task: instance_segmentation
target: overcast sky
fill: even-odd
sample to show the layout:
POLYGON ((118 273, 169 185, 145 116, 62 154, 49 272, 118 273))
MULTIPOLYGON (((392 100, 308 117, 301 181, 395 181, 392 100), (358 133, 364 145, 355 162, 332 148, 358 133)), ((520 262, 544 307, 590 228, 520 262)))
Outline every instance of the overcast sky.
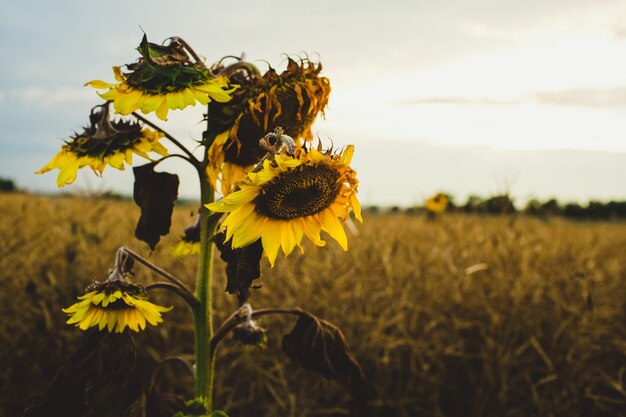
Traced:
MULTIPOLYGON (((210 63, 226 55, 246 53, 249 60, 265 60, 280 68, 285 53, 319 55, 333 89, 325 119, 315 124, 315 134, 339 144, 356 144, 354 164, 359 173, 361 198, 365 204, 402 205, 421 203, 424 197, 441 190, 452 193, 461 201, 469 194, 485 195, 509 189, 517 199, 557 197, 563 200, 626 199, 626 2, 609 0, 554 0, 388 1, 340 0, 311 2, 272 0, 263 2, 239 1, 60 1, 0 0, 0 38, 3 50, 0 65, 0 176, 14 179, 20 186, 39 191, 55 190, 55 174, 32 175, 58 151, 63 139, 85 124, 90 106, 100 103, 96 93, 82 84, 92 79, 113 80, 111 66, 134 62, 142 28, 155 43, 175 34, 184 38, 210 63)), ((131 193, 133 173, 108 170, 102 180, 86 170, 69 190, 112 190, 131 193)), ((165 128, 189 143, 201 135, 201 109, 172 112, 165 128)), ((182 195, 194 197, 196 186, 189 170, 172 165, 183 177, 182 195)))

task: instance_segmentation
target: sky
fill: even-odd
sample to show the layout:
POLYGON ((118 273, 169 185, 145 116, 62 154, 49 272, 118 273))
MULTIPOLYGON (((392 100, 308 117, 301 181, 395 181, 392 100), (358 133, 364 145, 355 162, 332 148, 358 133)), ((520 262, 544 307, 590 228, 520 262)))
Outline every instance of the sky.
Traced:
MULTIPOLYGON (((270 0, 264 2, 168 1, 60 1, 0 0, 0 39, 3 50, 0 71, 0 177, 15 179, 18 186, 37 192, 55 192, 55 174, 33 175, 58 151, 64 139, 86 124, 90 107, 101 102, 95 92, 82 84, 95 78, 113 82, 111 67, 133 62, 143 30, 157 43, 172 35, 182 36, 209 64, 226 55, 241 55, 265 69, 265 61, 280 69, 286 54, 304 54, 320 60, 333 88, 325 118, 317 121, 313 130, 325 143, 356 145, 354 165, 360 179, 360 198, 364 205, 414 205, 437 191, 450 192, 460 203, 468 196, 510 192, 519 203, 531 198, 579 201, 626 199, 626 3, 622 0, 557 0, 547 1, 477 0, 318 1, 270 0)), ((132 172, 107 169, 102 180, 84 169, 68 192, 132 191, 132 172)), ((192 147, 202 131, 200 107, 172 113, 164 128, 192 147)), ((181 196, 196 197, 198 184, 190 169, 174 162, 163 168, 181 174, 181 196)))

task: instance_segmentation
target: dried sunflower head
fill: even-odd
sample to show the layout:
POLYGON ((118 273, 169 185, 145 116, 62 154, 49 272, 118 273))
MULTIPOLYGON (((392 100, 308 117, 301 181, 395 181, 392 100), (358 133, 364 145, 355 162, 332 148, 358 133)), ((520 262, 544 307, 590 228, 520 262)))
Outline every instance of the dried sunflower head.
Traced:
POLYGON ((236 83, 241 86, 233 95, 233 99, 226 103, 213 102, 209 106, 207 140, 212 141, 209 151, 209 165, 207 169, 208 178, 215 185, 219 179, 223 195, 231 192, 234 186, 263 156, 267 152, 259 144, 259 139, 277 127, 282 127, 285 134, 299 140, 309 140, 313 138, 311 127, 318 114, 324 112, 331 90, 329 80, 321 75, 322 65, 313 63, 307 59, 303 59, 298 62, 289 58, 286 70, 280 73, 271 68, 262 77, 252 64, 240 62, 221 70, 221 74, 225 74, 231 83, 236 83))

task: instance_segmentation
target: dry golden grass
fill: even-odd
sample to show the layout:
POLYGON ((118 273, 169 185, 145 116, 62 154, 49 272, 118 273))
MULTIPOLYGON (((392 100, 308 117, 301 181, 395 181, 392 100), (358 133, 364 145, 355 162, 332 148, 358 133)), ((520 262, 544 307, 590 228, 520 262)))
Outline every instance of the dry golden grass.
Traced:
MULTIPOLYGON (((279 260, 273 270, 264 264, 261 290, 253 291, 251 302, 254 307, 299 306, 337 324, 345 333, 372 384, 368 416, 624 416, 626 406, 626 224, 550 222, 521 218, 484 218, 456 215, 429 222, 423 218, 400 215, 367 215, 359 236, 350 236, 351 249, 346 254, 331 242, 324 250, 306 246, 304 257, 297 254, 279 260)), ((19 416, 26 403, 41 392, 84 335, 78 329, 65 325, 60 306, 69 306, 91 279, 104 279, 117 247, 126 245, 147 256, 147 246, 132 237, 139 210, 131 203, 73 198, 52 198, 0 194, 0 270, 3 290, 0 294, 0 415, 19 416)), ((218 353, 216 403, 233 417, 270 416, 346 416, 349 389, 297 368, 280 352, 280 338, 292 325, 286 320, 262 320, 262 325, 271 331, 267 350, 245 350, 229 339, 218 353)), ((112 398, 107 415, 120 415, 160 357, 192 353, 193 335, 186 306, 159 291, 153 297, 161 303, 176 306, 163 324, 137 336, 140 353, 126 397, 112 398)), ((171 257, 169 249, 189 221, 193 206, 176 210, 172 234, 164 239, 150 259, 192 285, 196 261, 171 257)), ((223 265, 218 261, 214 292, 219 320, 236 308, 235 299, 224 292, 223 265)), ((154 277, 138 265, 136 281, 150 282, 154 277)), ((181 376, 170 382, 180 388, 188 379, 181 376)))

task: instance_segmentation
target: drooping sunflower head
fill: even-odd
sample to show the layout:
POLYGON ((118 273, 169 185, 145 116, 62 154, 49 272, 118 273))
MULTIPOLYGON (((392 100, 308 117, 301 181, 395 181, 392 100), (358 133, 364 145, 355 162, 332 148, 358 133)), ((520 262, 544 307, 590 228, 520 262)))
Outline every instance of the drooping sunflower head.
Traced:
POLYGON ((109 281, 103 283, 97 282, 87 287, 86 292, 83 296, 77 297, 80 301, 67 308, 61 310, 70 316, 66 324, 72 324, 84 331, 92 327, 111 332, 122 333, 126 327, 136 332, 146 329, 146 323, 153 325, 163 322, 161 314, 172 309, 153 304, 149 301, 145 289, 140 285, 121 280, 109 281))
POLYGON ((200 225, 200 216, 198 216, 197 221, 193 225, 186 228, 181 238, 172 251, 173 255, 178 257, 196 255, 200 253, 200 234, 201 230, 200 225))
POLYGON ((259 145, 259 139, 279 126, 284 129, 285 134, 299 140, 313 140, 311 127, 318 114, 324 112, 331 90, 329 80, 321 75, 322 66, 303 58, 299 63, 289 58, 287 68, 282 74, 271 68, 261 77, 256 69, 245 63, 237 63, 222 70, 233 82, 237 82, 241 87, 234 95, 233 100, 227 103, 210 103, 209 110, 207 135, 215 138, 209 150, 209 161, 208 174, 214 185, 217 180, 221 181, 223 194, 228 194, 236 182, 245 176, 246 172, 263 157, 266 151, 259 145))
POLYGON ((232 248, 246 247, 261 238, 265 255, 273 266, 280 247, 287 256, 296 246, 300 247, 304 235, 318 246, 326 245, 320 236, 321 231, 328 233, 346 251, 348 246, 343 224, 352 210, 358 220, 362 221, 359 201, 356 197, 358 185, 355 172, 350 166, 354 148, 351 144, 341 153, 323 152, 319 149, 300 147, 291 155, 283 153, 264 161, 261 169, 250 173, 238 185, 239 189, 217 202, 207 205, 210 210, 229 213, 222 224, 226 230, 225 241, 232 239, 232 248))
POLYGON ((90 117, 90 125, 84 128, 83 132, 74 134, 62 147, 60 152, 47 164, 36 173, 40 174, 56 169, 60 170, 57 180, 58 187, 62 187, 75 181, 78 169, 88 166, 98 175, 102 174, 107 165, 123 171, 125 163, 132 164, 132 154, 137 154, 150 160, 148 152, 154 152, 163 156, 169 155, 167 151, 158 141, 164 134, 141 126, 139 123, 125 120, 110 120, 109 115, 108 104, 93 107, 90 117))
POLYGON ((99 94, 103 99, 113 101, 116 112, 126 115, 139 109, 145 114, 155 111, 159 119, 166 120, 169 110, 182 109, 188 106, 195 106, 197 101, 206 106, 211 100, 223 102, 230 100, 234 87, 229 87, 226 77, 218 77, 200 61, 193 50, 179 37, 170 38, 168 45, 160 45, 149 43, 145 34, 141 43, 137 49, 142 56, 135 63, 126 65, 128 72, 122 72, 121 67, 113 67, 117 83, 112 84, 99 80, 91 81, 85 84, 98 89, 108 89, 108 91, 99 94))
POLYGON ((428 211, 435 214, 444 212, 446 210, 449 203, 448 195, 442 193, 438 193, 426 200, 425 206, 428 211))

